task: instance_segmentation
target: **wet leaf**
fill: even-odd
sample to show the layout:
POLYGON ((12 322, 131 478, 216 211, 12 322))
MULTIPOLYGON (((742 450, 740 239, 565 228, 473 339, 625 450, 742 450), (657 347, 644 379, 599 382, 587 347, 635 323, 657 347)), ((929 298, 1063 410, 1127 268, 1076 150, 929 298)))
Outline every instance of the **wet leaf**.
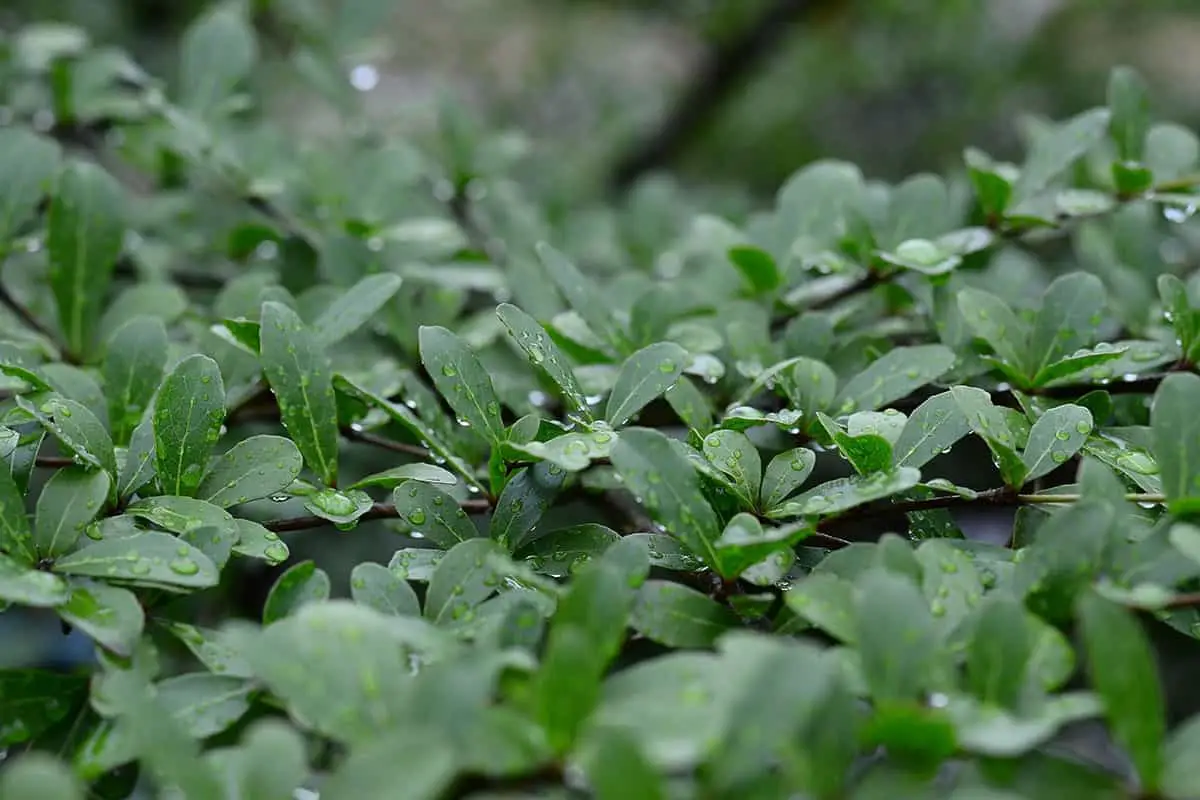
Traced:
POLYGON ((894 446, 894 465, 899 466, 920 467, 939 455, 948 452, 951 447, 970 432, 970 426, 951 392, 942 392, 922 402, 907 420, 894 446))
POLYGON ((910 489, 920 481, 920 471, 911 467, 899 467, 893 471, 877 473, 870 476, 837 479, 821 484, 770 510, 766 516, 778 519, 801 516, 826 516, 840 513, 863 504, 895 495, 910 489))
POLYGON ((512 340, 525 354, 531 363, 555 383, 573 410, 586 420, 592 420, 591 411, 568 359, 536 320, 517 307, 509 304, 500 304, 497 308, 497 314, 512 340))
POLYGON ((263 625, 268 626, 294 614, 305 605, 327 600, 330 595, 330 581, 327 573, 317 567, 313 561, 307 560, 295 564, 279 576, 269 593, 263 607, 263 625))
POLYGON ((731 479, 739 497, 746 507, 754 507, 759 494, 762 481, 762 472, 761 459, 758 451, 744 434, 728 430, 719 430, 707 435, 703 441, 703 453, 710 463, 731 479))
POLYGON ((584 276, 566 256, 544 242, 536 244, 536 252, 550 277, 573 310, 580 316, 595 335, 617 352, 626 352, 629 340, 616 322, 612 310, 604 300, 604 295, 597 286, 584 276))
POLYGON ((1030 430, 1028 441, 1021 458, 1026 468, 1025 482, 1037 479, 1065 463, 1080 451, 1093 429, 1091 412, 1081 406, 1065 404, 1051 409, 1041 416, 1030 430))
POLYGON ((1200 510, 1200 414, 1195 413, 1195 399, 1200 396, 1200 377, 1186 373, 1176 373, 1167 376, 1160 384, 1154 396, 1151 411, 1153 449, 1161 475, 1163 490, 1167 496, 1169 509, 1176 514, 1185 514, 1200 510))
POLYGON ((141 636, 145 621, 143 610, 135 595, 126 589, 83 578, 70 579, 70 597, 66 604, 57 607, 57 612, 65 622, 77 628, 90 638, 105 648, 121 656, 130 656, 141 636))
POLYGON ((69 467, 58 470, 47 482, 38 498, 33 535, 34 546, 40 557, 56 558, 72 550, 86 527, 102 511, 110 490, 111 480, 108 472, 88 471, 80 467, 69 467))
POLYGON ((1056 362, 1093 342, 1107 302, 1107 294, 1103 283, 1094 274, 1074 272, 1059 277, 1051 283, 1044 294, 1029 341, 1031 372, 1036 383, 1040 382, 1045 369, 1056 362))
POLYGON ((460 423, 471 427, 481 436, 494 444, 505 440, 505 427, 502 420, 500 403, 490 377, 475 354, 461 338, 441 326, 422 326, 420 330, 420 345, 421 359, 435 386, 458 416, 460 423))
POLYGON ((942 345, 920 345, 909 347, 898 347, 890 350, 845 384, 831 406, 840 413, 877 409, 906 396, 943 375, 955 364, 956 357, 950 349, 942 345))
POLYGON ((194 496, 202 480, 212 450, 218 439, 225 416, 225 389, 218 365, 209 357, 197 354, 188 357, 178 363, 165 379, 156 398, 154 412, 155 464, 160 486, 166 495, 194 496))
POLYGON ((651 580, 645 582, 638 594, 630 622, 636 631, 649 639, 665 646, 677 648, 710 648, 722 633, 738 624, 738 618, 732 611, 697 591, 681 584, 665 581, 651 580))
POLYGON ((421 613, 419 601, 415 593, 408 583, 386 567, 372 562, 364 562, 356 566, 351 573, 350 582, 352 599, 357 603, 371 607, 385 614, 420 617, 421 613))
POLYGON ((761 562, 773 553, 789 549, 796 543, 812 533, 814 529, 804 524, 797 524, 764 528, 757 518, 748 513, 739 513, 728 522, 721 535, 713 544, 719 559, 719 573, 726 578, 736 578, 748 569, 761 562))
POLYGON ((25 501, 20 488, 16 484, 7 465, 0 465, 0 550, 12 557, 26 564, 32 564, 38 559, 34 549, 32 531, 26 511, 25 501))
POLYGON ((326 487, 306 497, 304 501, 304 508, 315 516, 325 519, 344 529, 352 525, 373 508, 374 502, 366 492, 357 489, 342 491, 326 487))
POLYGON ((412 480, 437 486, 452 486, 458 482, 453 473, 435 465, 420 463, 410 463, 369 475, 357 481, 348 488, 359 489, 372 486, 391 490, 407 481, 412 480))
POLYGON ((461 542, 448 550, 435 569, 430 580, 425 603, 424 616, 436 624, 443 625, 469 617, 477 606, 496 592, 501 581, 489 557, 504 552, 494 540, 480 538, 461 542))
POLYGON ((621 537, 612 529, 596 523, 584 523, 551 531, 525 544, 516 554, 538 571, 553 577, 567 577, 579 566, 597 557, 621 537))
POLYGON ((305 462, 328 487, 336 485, 338 470, 338 432, 337 411, 329 360, 316 333, 304 324, 296 313, 281 303, 270 301, 262 305, 261 358, 263 372, 275 396, 285 428, 303 456, 305 462))
POLYGON ((203 552, 175 536, 160 532, 148 531, 123 538, 93 542, 57 560, 53 566, 56 573, 106 579, 139 585, 193 589, 215 586, 220 578, 217 568, 203 552))
POLYGON ((256 435, 239 442, 216 459, 210 467, 197 489, 196 496, 221 507, 228 507, 271 496, 286 489, 299 474, 303 466, 303 459, 296 445, 287 438, 270 435, 256 435))
POLYGON ((238 530, 238 537, 232 551, 243 556, 262 560, 271 565, 278 565, 287 560, 290 554, 287 546, 278 535, 258 523, 249 520, 238 519, 234 520, 238 530))
POLYGON ((119 444, 128 443, 130 436, 139 423, 162 379, 168 355, 168 342, 166 329, 161 320, 153 317, 142 316, 131 319, 111 334, 106 341, 102 373, 108 400, 109 418, 113 440, 119 444))
POLYGON ((34 569, 0 553, 0 601, 17 605, 35 607, 53 607, 64 604, 69 598, 68 586, 63 579, 55 575, 34 569))
POLYGON ((836 639, 848 645, 854 645, 858 639, 857 616, 853 584, 831 573, 814 571, 792 586, 785 595, 788 606, 797 615, 836 639))
POLYGON ((777 455, 769 462, 764 473, 761 488, 761 508, 769 511, 782 503, 805 482, 811 474, 816 462, 815 452, 806 448, 795 448, 777 455))
POLYGON ((678 380, 687 364, 688 353, 680 346, 672 342, 659 342, 640 349, 623 362, 618 372, 606 408, 606 420, 615 428, 621 427, 649 403, 663 394, 678 380))
POLYGON ((352 334, 369 321, 388 303, 400 288, 401 277, 392 273, 378 273, 364 277, 327 306, 313 323, 314 333, 321 346, 327 348, 352 334))
POLYGON ((11 242, 35 213, 39 203, 52 187, 61 156, 60 148, 52 139, 38 134, 25 126, 6 126, 0 133, 0 173, 6 176, 4 188, 0 193, 0 241, 11 242))
POLYGON ((401 520, 441 549, 447 550, 459 543, 482 536, 475 525, 454 498, 434 486, 420 481, 410 480, 397 487, 393 493, 393 501, 397 514, 401 520))
POLYGON ((113 478, 116 474, 116 462, 113 442, 104 425, 91 411, 81 404, 54 394, 17 396, 17 405, 29 413, 70 452, 81 463, 91 468, 105 470, 113 478))
POLYGON ((511 476, 497 501, 490 525, 490 536, 507 550, 514 551, 537 536, 536 527, 542 516, 557 496, 565 478, 565 471, 553 464, 539 464, 521 469, 511 476))
POLYGON ((986 342, 1001 360, 1015 371, 1024 375, 1027 371, 1027 366, 1030 330, 1028 325, 1015 314, 1004 301, 989 292, 973 288, 967 288, 957 293, 957 306, 963 319, 975 335, 986 342))

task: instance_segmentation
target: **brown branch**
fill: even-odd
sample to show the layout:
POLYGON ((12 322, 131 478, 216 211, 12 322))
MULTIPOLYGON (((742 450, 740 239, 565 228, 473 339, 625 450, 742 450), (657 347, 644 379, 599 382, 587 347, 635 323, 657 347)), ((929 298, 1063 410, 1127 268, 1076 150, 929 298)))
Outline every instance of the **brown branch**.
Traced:
POLYGON ((73 466, 78 463, 74 458, 61 456, 48 456, 38 455, 35 460, 35 466, 48 469, 54 469, 73 466))
POLYGON ((431 455, 426 448, 411 444, 397 441, 365 431, 359 430, 350 425, 344 425, 339 428, 340 434, 346 439, 370 445, 393 452, 414 456, 420 458, 427 458, 431 455))
MULTIPOLYGON (((269 521, 262 523, 268 530, 279 533, 295 532, 323 527, 333 524, 330 520, 314 515, 309 515, 269 521)), ((389 503, 375 503, 365 514, 359 517, 358 521, 367 521, 398 518, 395 506, 389 503)), ((470 514, 484 513, 492 507, 487 499, 469 499, 459 502, 459 507, 470 514)))
POLYGON ((0 303, 10 310, 15 316, 29 328, 53 342, 57 342, 57 337, 48 327, 33 316, 31 312, 27 309, 9 292, 7 288, 0 284, 0 303))
POLYGON ((617 192, 625 191, 645 174, 669 165, 701 134, 731 96, 784 42, 795 24, 843 4, 840 0, 773 0, 756 19, 735 35, 713 48, 682 93, 660 126, 619 159, 610 180, 610 188, 617 192))

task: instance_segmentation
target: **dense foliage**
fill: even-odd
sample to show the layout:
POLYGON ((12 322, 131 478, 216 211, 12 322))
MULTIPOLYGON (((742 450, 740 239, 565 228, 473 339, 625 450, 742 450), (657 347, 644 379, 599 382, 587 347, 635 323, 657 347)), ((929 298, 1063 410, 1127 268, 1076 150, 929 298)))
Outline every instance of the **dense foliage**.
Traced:
MULTIPOLYGON (((1030 124, 1028 156, 1017 166, 967 148, 961 172, 881 185, 848 163, 815 162, 792 176, 769 209, 744 217, 699 213, 689 195, 655 182, 611 209, 527 193, 512 176, 538 170, 537 149, 480 130, 449 106, 435 142, 399 142, 356 119, 327 141, 300 141, 262 119, 241 87, 256 65, 257 36, 235 6, 215 6, 185 34, 177 84, 163 85, 119 52, 64 26, 26 27, 5 43, 0 74, 6 126, 0 129, 0 237, 6 257, 1 293, 0 596, 6 615, 50 615, 94 643, 95 658, 76 670, 9 664, 0 673, 0 798, 15 800, 162 796, 200 800, 400 797, 1200 798, 1200 705, 1167 680, 1172 663, 1193 676, 1200 628, 1200 280, 1196 271, 1200 141, 1189 129, 1151 119, 1145 85, 1130 69, 1113 71, 1106 104, 1063 122, 1030 124), (378 533, 387 553, 336 574, 336 557, 378 533), (1079 730, 1117 746, 1103 758, 1085 758, 1079 730), (330 565, 299 555, 315 539, 330 565)), ((305 62, 330 93, 352 93, 329 64, 305 62)))

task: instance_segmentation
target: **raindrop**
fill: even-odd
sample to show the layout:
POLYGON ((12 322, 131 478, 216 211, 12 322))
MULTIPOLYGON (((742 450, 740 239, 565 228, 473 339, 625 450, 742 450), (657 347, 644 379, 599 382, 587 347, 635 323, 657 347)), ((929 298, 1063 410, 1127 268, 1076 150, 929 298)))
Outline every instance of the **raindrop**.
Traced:
POLYGON ((380 78, 379 72, 374 66, 367 64, 361 64, 354 66, 350 72, 349 79, 352 86, 357 90, 361 92, 367 92, 372 90, 378 85, 380 78))

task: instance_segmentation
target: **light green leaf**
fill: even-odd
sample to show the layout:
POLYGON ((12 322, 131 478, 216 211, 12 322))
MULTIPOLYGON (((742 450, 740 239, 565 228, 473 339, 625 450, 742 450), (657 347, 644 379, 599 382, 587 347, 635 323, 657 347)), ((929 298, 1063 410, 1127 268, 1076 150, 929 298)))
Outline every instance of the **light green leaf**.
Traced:
POLYGON ((121 251, 125 232, 124 213, 124 193, 118 181, 101 167, 89 162, 72 161, 60 173, 49 210, 46 245, 50 263, 49 280, 58 311, 59 325, 69 350, 77 354, 87 354, 94 346, 97 328, 107 297, 115 262, 121 251))
POLYGON ((935 687, 931 682, 939 672, 939 661, 942 651, 930 606, 920 591, 911 581, 892 572, 877 569, 869 572, 857 581, 856 624, 858 650, 861 656, 863 673, 876 703, 894 701, 902 703, 917 701, 924 691, 935 687))
POLYGON ((482 535, 455 499, 436 487, 422 481, 410 480, 397 487, 393 492, 393 502, 398 516, 406 524, 441 549, 448 550, 457 544, 482 535))
POLYGON ((1195 797, 1196 787, 1200 785, 1200 715, 1195 715, 1173 730, 1167 740, 1163 752, 1164 763, 1160 785, 1163 795, 1171 800, 1189 800, 1195 797))
POLYGON ((641 748, 632 735, 617 729, 601 729, 595 735, 589 737, 581 755, 584 772, 597 800, 665 800, 668 796, 663 777, 648 762, 641 748))
POLYGON ((933 396, 921 403, 907 420, 894 446, 894 465, 899 466, 920 467, 948 450, 971 430, 952 393, 948 391, 933 396))
POLYGON ((142 316, 133 318, 115 331, 106 341, 102 373, 108 400, 109 418, 114 441, 120 444, 128 443, 130 436, 139 423, 161 381, 168 354, 167 332, 161 320, 153 317, 142 316))
POLYGON ((239 796, 264 800, 295 800, 298 788, 304 782, 309 771, 305 739, 297 730, 281 720, 267 719, 252 724, 243 736, 238 774, 239 796))
POLYGON ((352 599, 357 603, 371 607, 385 614, 419 617, 421 613, 419 601, 415 593, 409 584, 385 566, 371 562, 365 562, 357 565, 351 572, 350 582, 352 599))
POLYGON ((776 552, 789 551, 794 544, 812 533, 813 529, 804 523, 764 528, 756 517, 747 513, 738 513, 728 522, 721 535, 713 544, 720 560, 719 573, 726 578, 735 578, 776 552))
POLYGON ((155 461, 159 484, 166 495, 194 496, 202 479, 225 417, 225 391, 219 367, 211 358, 196 353, 179 362, 164 380, 156 398, 153 419, 155 438, 155 461))
POLYGON ((182 52, 180 70, 182 105, 206 116, 218 110, 221 104, 227 102, 239 83, 250 76, 258 57, 258 46, 255 34, 239 4, 222 3, 214 5, 187 28, 181 41, 182 52))
POLYGON ((1186 514, 1200 510, 1200 414, 1196 414, 1196 398, 1200 396, 1200 376, 1187 373, 1176 373, 1167 376, 1160 384, 1154 396, 1151 411, 1153 446, 1169 508, 1174 514, 1186 514))
POLYGON ((497 309, 497 315, 505 327, 511 339, 525 354, 531 363, 549 377, 558 387, 574 411, 587 420, 592 420, 592 415, 571 365, 567 358, 537 321, 519 308, 509 304, 500 304, 497 309))
POLYGON ((364 325, 389 302, 399 289, 402 282, 400 276, 393 273, 377 273, 364 277, 325 308, 313 324, 314 331, 320 344, 326 348, 344 339, 364 325))
POLYGON ((966 679, 970 691, 982 702, 1017 711, 1023 697, 1035 644, 1023 605, 1013 597, 994 592, 985 603, 972 630, 966 662, 966 679))
POLYGON ((697 591, 681 584, 668 581, 651 580, 644 583, 639 592, 629 623, 636 631, 652 641, 673 648, 710 648, 722 633, 738 625, 739 620, 731 610, 697 591))
POLYGON ((364 738, 360 745, 351 749, 348 755, 322 786, 322 796, 331 800, 388 796, 397 790, 397 770, 402 770, 404 798, 414 800, 436 800, 444 795, 458 771, 459 757, 451 743, 435 732, 431 734, 410 729, 398 729, 374 738, 364 738))
POLYGON ((1070 167, 1089 150, 1103 139, 1107 132, 1111 116, 1108 109, 1097 108, 1082 113, 1043 136, 1033 144, 1013 189, 1013 203, 1017 204, 1030 199, 1041 193, 1053 180, 1070 167))
POLYGON ((791 500, 769 510, 767 516, 778 519, 801 516, 826 516, 840 513, 863 504, 895 495, 910 489, 920 481, 920 471, 911 467, 899 467, 893 471, 877 473, 870 476, 836 479, 814 487, 791 500))
POLYGON ((249 695, 256 688, 253 682, 237 676, 212 674, 207 671, 172 676, 155 684, 155 693, 160 704, 188 735, 197 738, 206 738, 226 730, 245 715, 250 709, 249 695))
POLYGON ((54 473, 43 488, 37 503, 33 536, 34 545, 41 558, 56 558, 72 550, 86 527, 102 511, 111 486, 111 478, 107 472, 88 471, 80 467, 66 467, 54 473))
POLYGON ((566 476, 563 469, 554 464, 550 463, 523 468, 512 475, 498 499, 490 524, 490 536, 511 552, 518 549, 536 536, 536 527, 542 516, 557 496, 566 476))
POLYGON ((26 511, 25 500, 20 489, 15 482, 7 464, 0 463, 0 551, 25 564, 32 565, 37 559, 33 543, 32 531, 26 511))
POLYGON ((66 582, 61 578, 50 573, 34 569, 0 553, 0 601, 17 605, 35 607, 55 607, 63 604, 70 598, 66 582))
POLYGON ((761 508, 768 510, 777 507, 805 482, 812 472, 816 461, 816 453, 806 448, 795 448, 777 455, 768 464, 763 477, 761 488, 761 508))
POLYGON ((203 552, 179 538, 166 533, 148 531, 121 538, 95 542, 57 560, 54 565, 54 571, 62 574, 83 576, 160 587, 179 587, 185 589, 198 589, 216 585, 219 579, 217 567, 203 552))
POLYGON ((664 393, 664 397, 683 423, 704 436, 712 428, 712 410, 709 400, 697 387, 685 374, 673 386, 664 393))
POLYGON ((337 411, 329 360, 318 338, 310 328, 306 327, 296 313, 281 303, 269 301, 262 305, 261 360, 264 374, 277 400, 282 421, 290 436, 304 457, 305 462, 327 486, 335 486, 338 472, 338 432, 337 411))
POLYGON ((215 674, 246 678, 254 676, 249 666, 228 642, 227 637, 222 631, 210 630, 175 621, 157 620, 159 624, 184 644, 203 666, 215 674))
POLYGON ((4 187, 0 194, 0 241, 8 246, 36 211, 39 203, 51 189, 61 156, 60 148, 52 139, 39 135, 27 126, 10 126, 0 129, 0 174, 5 176, 4 187))
POLYGON ((428 582, 435 568, 445 555, 445 551, 428 548, 404 548, 395 552, 387 565, 396 575, 406 580, 420 582, 428 582))
POLYGON ((659 431, 632 427, 623 431, 610 459, 629 490, 641 497, 649 512, 673 535, 714 568, 720 563, 712 544, 719 535, 720 526, 716 515, 703 496, 695 470, 686 458, 676 451, 667 437, 659 431))
POLYGON ((953 351, 941 344, 894 348, 870 364, 865 370, 849 380, 842 388, 832 407, 843 413, 876 409, 902 398, 946 373, 957 361, 953 351))
POLYGON ((986 342, 1003 362, 1019 373, 1025 373, 1028 349, 1029 326, 1018 317, 1003 300, 984 290, 973 288, 967 288, 958 292, 956 302, 963 319, 975 335, 986 342))
POLYGON ((1163 768, 1162 746, 1166 737, 1165 703, 1153 649, 1141 625, 1132 613, 1090 590, 1079 598, 1077 610, 1092 685, 1104 704, 1105 714, 1114 738, 1130 756, 1147 791, 1154 792, 1158 786, 1163 768))
POLYGON ((611 309, 604 300, 605 296, 596 285, 586 278, 566 256, 544 242, 536 244, 536 252, 547 272, 572 309, 581 317, 594 334, 620 354, 628 350, 628 338, 618 325, 611 309))
POLYGON ((70 581, 70 597, 65 605, 60 606, 55 609, 65 622, 77 628, 103 647, 121 656, 130 656, 141 636, 145 622, 143 610, 136 596, 126 589, 92 580, 76 578, 70 581))
POLYGON ((434 570, 426 594, 424 616, 436 624, 443 625, 462 620, 473 613, 478 605, 495 593, 499 584, 499 577, 490 559, 493 555, 504 555, 498 543, 490 539, 478 538, 460 542, 447 551, 434 570))
POLYGON ((1124 161, 1137 161, 1142 158, 1146 134, 1150 126, 1150 119, 1148 92, 1144 81, 1135 69, 1118 65, 1111 72, 1108 85, 1107 100, 1110 113, 1109 134, 1117 146, 1117 157, 1124 161))
POLYGON ((419 332, 421 360, 438 390, 458 416, 460 421, 472 427, 483 437, 494 444, 505 439, 505 427, 502 420, 500 403, 490 377, 475 354, 463 340, 445 328, 438 326, 421 326, 419 332))
POLYGON ((29 413, 81 462, 91 468, 104 470, 115 477, 116 473, 115 451, 112 440, 102 422, 89 410, 81 404, 54 394, 39 394, 35 395, 21 395, 16 398, 18 406, 29 413))
POLYGON ((1006 485, 1016 487, 1023 485, 1027 468, 1017 453, 1017 443, 1003 409, 994 405, 986 391, 968 386, 953 386, 950 392, 972 431, 983 439, 993 454, 1006 485))
POLYGON ((857 616, 855 602, 854 585, 830 572, 812 572, 787 591, 785 598, 789 608, 796 614, 834 638, 848 645, 855 645, 858 639, 857 616))
POLYGON ((263 560, 271 565, 278 565, 287 560, 290 554, 288 547, 278 535, 258 523, 243 519, 234 520, 238 530, 238 539, 232 550, 242 556, 263 560))
POLYGON ((453 473, 435 465, 420 463, 411 463, 369 475, 357 481, 348 488, 355 489, 374 486, 390 490, 409 480, 413 480, 437 486, 452 486, 458 482, 453 473))
POLYGON ((1103 282, 1091 273, 1073 272, 1056 278, 1046 289, 1029 341, 1031 373, 1036 383, 1040 383, 1043 371, 1056 362, 1093 342, 1107 302, 1107 295, 1103 282))
POLYGON ((88 795, 85 786, 68 765, 52 755, 41 751, 33 751, 18 758, 0 774, 0 795, 7 800, 83 800, 88 795))
POLYGON ((520 453, 549 462, 568 472, 578 472, 586 469, 596 460, 608 458, 618 438, 618 434, 604 430, 581 433, 573 432, 563 434, 545 442, 534 441, 523 444, 508 443, 508 446, 520 453))
POLYGON ((324 488, 305 497, 303 506, 313 515, 328 520, 344 531, 353 527, 357 521, 371 510, 374 504, 372 498, 366 492, 356 489, 342 491, 330 488, 324 488))
POLYGON ((287 438, 270 435, 256 435, 239 442, 216 459, 196 490, 196 496, 223 508, 270 496, 287 488, 300 473, 303 466, 303 459, 296 445, 287 438))
POLYGON ((672 342, 659 342, 643 348, 631 355, 620 367, 606 407, 606 420, 615 428, 622 426, 641 409, 668 390, 682 375, 688 356, 683 348, 672 342))
POLYGON ((280 576, 270 590, 263 607, 263 625, 268 626, 294 614, 306 605, 328 600, 331 586, 328 574, 316 566, 312 560, 306 560, 293 565, 280 576))
POLYGON ((155 435, 152 415, 146 415, 131 435, 129 446, 120 467, 117 488, 117 497, 124 500, 151 481, 155 475, 155 435))
POLYGON ((1112 374, 1111 362, 1123 360, 1129 348, 1103 343, 1094 349, 1081 349, 1044 367, 1035 377, 1032 383, 1036 386, 1044 386, 1068 378, 1086 370, 1090 370, 1090 377, 1096 377, 1103 371, 1112 374))
POLYGON ((1078 453, 1093 430, 1092 412, 1081 406, 1066 404, 1047 410, 1031 428, 1027 444, 1021 458, 1026 468, 1025 482, 1031 481, 1052 471, 1078 453))
POLYGON ((883 436, 872 433, 861 435, 850 435, 830 417, 822 412, 818 412, 818 420, 841 454, 861 476, 885 470, 891 466, 893 458, 891 443, 883 436))
POLYGON ((762 472, 761 459, 757 449, 743 433, 727 430, 718 430, 708 435, 703 441, 703 452, 708 461, 732 480, 740 498, 747 507, 755 507, 762 481, 762 472))

